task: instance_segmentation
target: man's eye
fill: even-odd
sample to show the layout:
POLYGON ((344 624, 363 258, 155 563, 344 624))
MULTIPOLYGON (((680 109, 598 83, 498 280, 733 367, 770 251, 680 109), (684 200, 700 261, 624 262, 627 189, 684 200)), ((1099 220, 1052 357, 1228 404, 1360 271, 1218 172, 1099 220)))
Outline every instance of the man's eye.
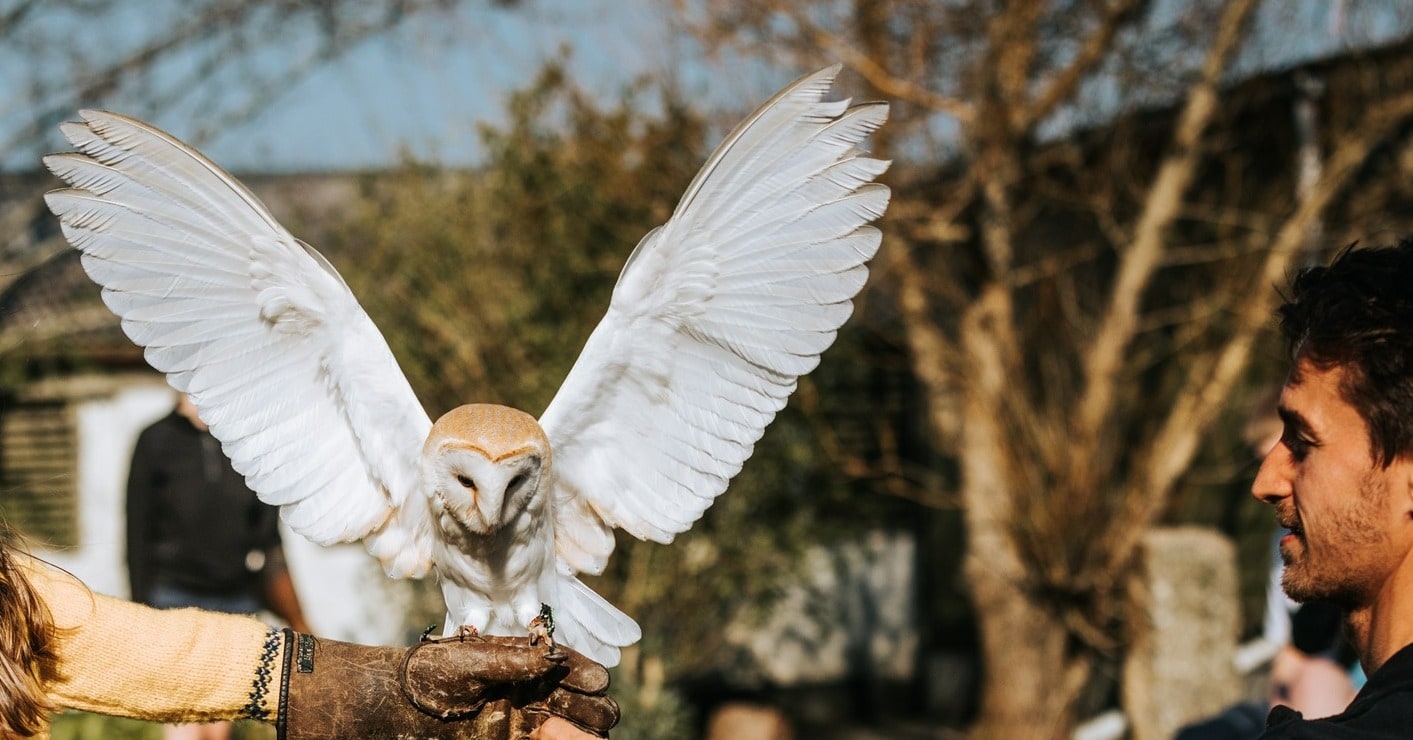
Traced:
POLYGON ((1297 461, 1303 460, 1314 446, 1312 442, 1298 435, 1292 434, 1287 434, 1282 437, 1282 442, 1290 452, 1293 458, 1297 461))

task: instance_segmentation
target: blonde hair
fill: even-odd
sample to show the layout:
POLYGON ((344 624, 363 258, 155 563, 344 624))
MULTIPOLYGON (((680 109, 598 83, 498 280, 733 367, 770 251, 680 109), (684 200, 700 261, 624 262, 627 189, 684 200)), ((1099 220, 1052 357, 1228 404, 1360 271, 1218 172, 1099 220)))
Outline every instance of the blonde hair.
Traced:
POLYGON ((29 737, 41 731, 48 724, 48 715, 53 709, 45 690, 45 678, 53 676, 56 668, 55 627, 51 612, 38 596, 25 573, 16 561, 16 542, 10 529, 0 521, 0 737, 29 737))

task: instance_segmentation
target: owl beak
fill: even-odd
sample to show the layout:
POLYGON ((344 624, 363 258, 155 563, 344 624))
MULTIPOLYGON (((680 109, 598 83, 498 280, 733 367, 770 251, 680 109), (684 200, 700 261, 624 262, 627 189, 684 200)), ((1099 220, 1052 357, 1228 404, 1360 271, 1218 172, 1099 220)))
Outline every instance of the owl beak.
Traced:
POLYGON ((535 493, 542 470, 542 458, 537 454, 530 454, 525 456, 518 470, 506 483, 499 496, 478 496, 474 504, 487 526, 494 529, 506 525, 506 520, 515 519, 538 498, 535 493))
POLYGON ((501 520, 504 509, 505 497, 504 493, 489 495, 484 491, 475 496, 473 504, 475 510, 488 530, 493 531, 498 529, 504 524, 501 520))

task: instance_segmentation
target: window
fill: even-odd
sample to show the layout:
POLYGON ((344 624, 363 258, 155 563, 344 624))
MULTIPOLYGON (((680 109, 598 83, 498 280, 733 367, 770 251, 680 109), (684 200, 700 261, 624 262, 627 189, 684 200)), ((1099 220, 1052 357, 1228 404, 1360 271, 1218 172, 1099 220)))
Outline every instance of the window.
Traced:
POLYGON ((0 513, 11 526, 38 543, 54 546, 76 546, 78 537, 75 425, 71 408, 63 402, 15 402, 6 398, 0 410, 0 513))

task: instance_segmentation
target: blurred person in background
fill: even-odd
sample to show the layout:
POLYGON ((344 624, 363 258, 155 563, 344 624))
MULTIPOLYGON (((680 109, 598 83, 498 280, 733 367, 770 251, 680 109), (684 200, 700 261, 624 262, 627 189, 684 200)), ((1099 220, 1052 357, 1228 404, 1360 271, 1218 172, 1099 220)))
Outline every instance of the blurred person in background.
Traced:
MULTIPOLYGON (((279 533, 277 509, 262 503, 233 467, 187 395, 181 394, 173 411, 141 432, 132 456, 126 495, 127 562, 132 599, 157 608, 193 607, 234 614, 254 614, 267 609, 297 632, 309 632, 284 556, 279 533)), ((169 726, 164 735, 170 740, 229 740, 233 726, 228 721, 207 725, 169 726)))

